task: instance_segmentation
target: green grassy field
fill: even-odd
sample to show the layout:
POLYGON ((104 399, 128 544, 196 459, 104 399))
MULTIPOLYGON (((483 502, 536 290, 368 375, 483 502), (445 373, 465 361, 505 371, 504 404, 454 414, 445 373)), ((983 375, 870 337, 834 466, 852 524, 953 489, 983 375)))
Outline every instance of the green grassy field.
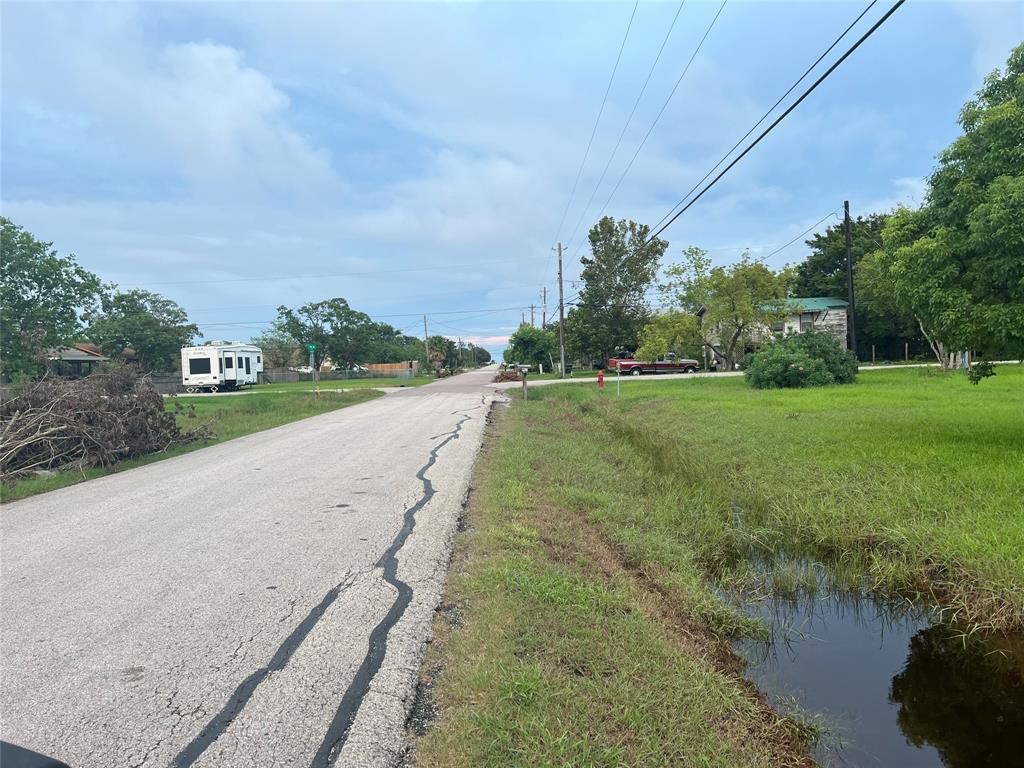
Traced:
POLYGON ((724 589, 785 592, 793 589, 793 559, 824 563, 837 587, 891 592, 943 609, 942 618, 963 631, 1024 628, 1024 367, 1000 366, 996 377, 972 387, 963 374, 921 369, 862 373, 855 385, 814 390, 757 391, 738 378, 624 382, 621 396, 591 387, 544 387, 530 392, 530 402, 515 402, 479 466, 467 533, 460 538, 446 600, 464 612, 456 630, 440 617, 426 669, 443 668, 436 693, 443 717, 418 748, 418 765, 780 765, 802 760, 798 724, 767 712, 744 683, 726 639, 764 631, 722 596, 724 589))
POLYGON ((3 501, 11 501, 98 477, 113 471, 120 471, 185 453, 206 446, 370 400, 383 395, 368 387, 347 392, 321 392, 319 397, 298 391, 273 393, 267 392, 260 396, 180 397, 164 399, 169 411, 180 405, 177 419, 183 430, 190 430, 201 424, 210 424, 215 436, 211 439, 177 446, 165 452, 127 461, 111 468, 93 468, 82 471, 64 471, 48 476, 31 477, 3 485, 1 489, 3 501))

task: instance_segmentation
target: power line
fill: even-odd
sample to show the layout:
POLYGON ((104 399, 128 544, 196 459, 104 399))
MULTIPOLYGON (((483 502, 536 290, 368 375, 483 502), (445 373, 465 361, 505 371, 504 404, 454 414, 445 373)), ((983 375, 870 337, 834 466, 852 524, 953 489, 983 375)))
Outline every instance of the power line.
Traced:
MULTIPOLYGON (((460 310, 450 310, 434 312, 416 312, 368 315, 374 320, 382 318, 397 317, 418 317, 425 314, 429 316, 446 315, 463 315, 476 313, 491 314, 510 311, 520 311, 529 307, 516 306, 513 307, 460 310)), ((276 322, 278 318, 269 320, 213 322, 196 324, 200 327, 214 327, 231 326, 254 327, 276 322)))
POLYGON ((877 2, 877 0, 872 0, 839 36, 832 43, 803 73, 761 117, 722 157, 684 196, 682 200, 678 203, 652 227, 652 231, 656 229, 716 170, 764 121, 821 62, 839 43, 877 2))
MULTIPOLYGON (((728 1, 723 0, 699 42, 661 107, 654 120, 642 139, 633 155, 622 172, 597 216, 598 220, 605 211, 619 188, 631 169, 644 146, 660 120, 706 40, 710 34, 728 1)), ((582 242, 573 257, 578 255, 583 246, 582 242)))
POLYGON ((763 257, 757 259, 763 262, 792 245, 812 231, 829 218, 834 216, 838 218, 838 208, 827 214, 806 230, 794 238, 784 245, 780 246, 763 257))
POLYGON ((566 216, 574 199, 576 190, 591 149, 610 92, 635 15, 639 1, 635 1, 628 24, 611 74, 582 160, 572 187, 569 199, 561 217, 557 230, 555 240, 559 237, 566 216))
POLYGON ((679 5, 648 72, 641 88, 636 98, 609 157, 595 186, 568 240, 571 244, 575 236, 605 178, 645 92, 678 19, 686 0, 682 0, 679 5))
POLYGON ((649 242, 655 238, 691 207, 725 175, 733 167, 755 147, 823 82, 879 28, 885 23, 906 0, 898 0, 891 8, 877 21, 837 60, 792 104, 710 182, 682 208, 651 234, 649 242))
POLYGON ((439 265, 426 267, 416 267, 342 273, 305 275, 266 276, 216 279, 146 282, 149 286, 224 283, 262 281, 275 281, 364 276, 428 271, 449 271, 454 268, 463 267, 481 267, 481 261, 463 263, 439 265))

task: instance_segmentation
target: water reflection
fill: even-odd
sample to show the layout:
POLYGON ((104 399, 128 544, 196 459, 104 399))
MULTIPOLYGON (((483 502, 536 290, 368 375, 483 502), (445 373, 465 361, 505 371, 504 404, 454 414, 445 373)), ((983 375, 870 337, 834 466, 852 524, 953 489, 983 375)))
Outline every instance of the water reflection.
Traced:
POLYGON ((974 648, 967 652, 939 626, 919 631, 911 638, 909 655, 904 669, 893 678, 888 699, 898 706, 897 720, 901 730, 911 744, 918 747, 929 745, 937 750, 946 766, 953 768, 1024 765, 1024 656, 1020 641, 974 648))
POLYGON ((748 661, 748 676, 783 709, 793 700, 802 711, 820 715, 827 732, 815 754, 822 765, 972 768, 979 766, 1024 766, 1024 646, 1019 640, 983 643, 954 638, 947 627, 929 626, 928 616, 908 605, 821 590, 789 600, 764 600, 747 606, 749 612, 764 619, 772 630, 770 642, 743 642, 738 649, 748 661))

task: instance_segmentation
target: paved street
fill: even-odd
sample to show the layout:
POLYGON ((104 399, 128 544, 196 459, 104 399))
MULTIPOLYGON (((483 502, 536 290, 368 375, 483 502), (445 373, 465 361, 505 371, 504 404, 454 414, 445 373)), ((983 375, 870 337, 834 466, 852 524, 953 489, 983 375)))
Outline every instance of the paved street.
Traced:
POLYGON ((74 768, 386 765, 399 753, 422 645, 441 591, 450 548, 490 405, 492 368, 417 388, 1 507, 0 585, 2 676, 0 680, 1 738, 69 762, 74 768))

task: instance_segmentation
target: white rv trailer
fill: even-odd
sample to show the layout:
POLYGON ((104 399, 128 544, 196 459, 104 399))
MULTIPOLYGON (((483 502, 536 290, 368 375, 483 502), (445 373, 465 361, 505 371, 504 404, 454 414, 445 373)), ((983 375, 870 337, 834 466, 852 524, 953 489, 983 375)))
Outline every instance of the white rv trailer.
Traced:
POLYGON ((262 350, 258 347, 238 342, 211 341, 201 346, 183 347, 181 351, 182 382, 187 391, 207 390, 213 392, 223 389, 227 390, 236 389, 246 384, 255 384, 258 380, 258 374, 263 371, 262 350))

